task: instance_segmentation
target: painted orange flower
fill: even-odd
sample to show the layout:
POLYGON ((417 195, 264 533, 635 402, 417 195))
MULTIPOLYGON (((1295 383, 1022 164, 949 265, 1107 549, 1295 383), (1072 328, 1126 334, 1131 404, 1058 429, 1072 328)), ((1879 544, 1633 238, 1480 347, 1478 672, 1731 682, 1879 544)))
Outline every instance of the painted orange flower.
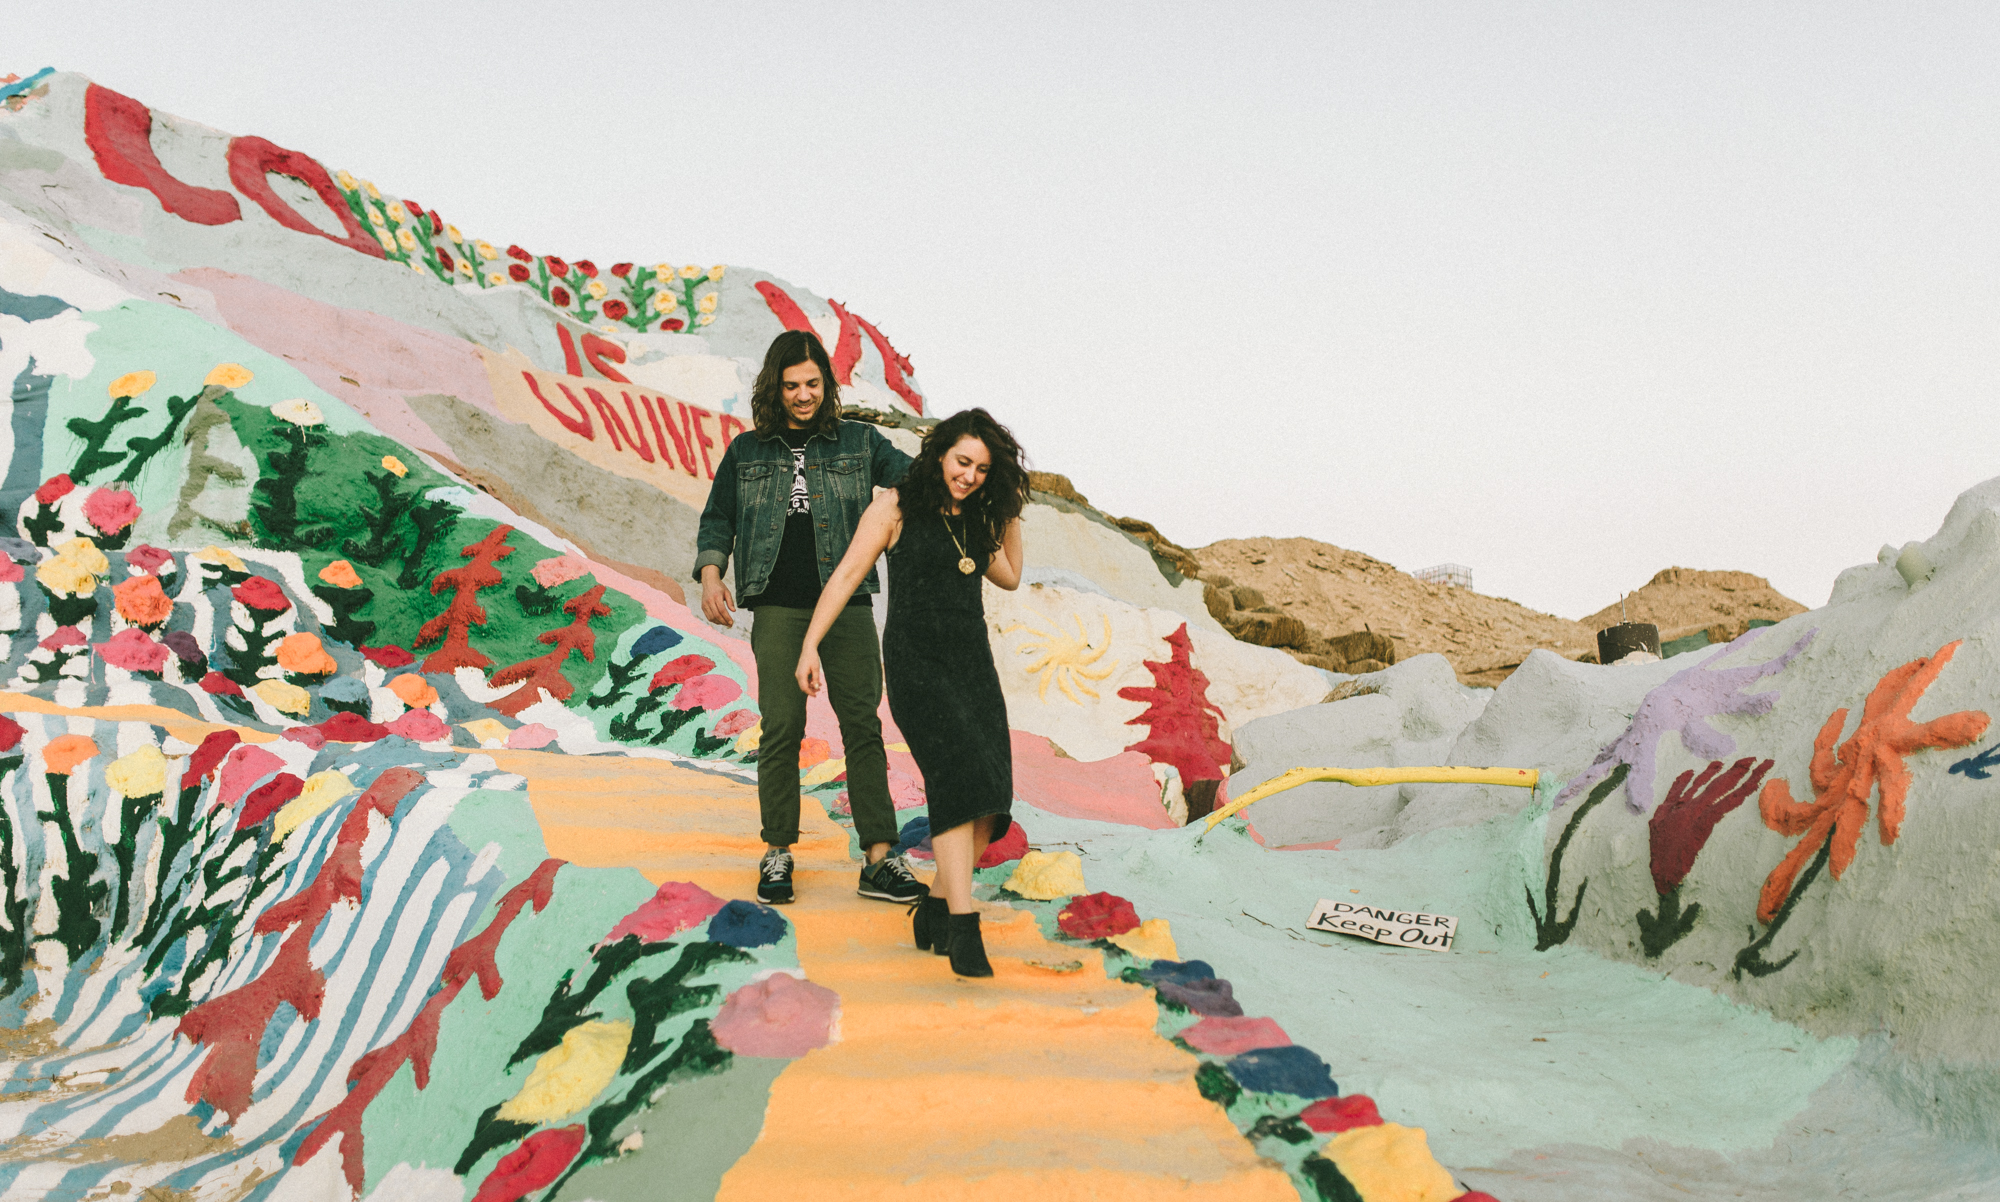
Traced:
POLYGON ((78 765, 100 753, 98 745, 89 737, 74 734, 65 734, 50 740, 42 750, 46 771, 53 774, 70 775, 78 765))
POLYGON ((1780 778, 1766 783, 1760 796, 1760 814, 1767 827, 1781 834, 1804 836, 1768 876, 1759 898, 1758 919, 1767 925, 1774 921, 1802 867, 1830 843, 1829 866, 1836 881, 1853 860, 1868 813, 1868 798, 1879 782, 1881 796, 1878 821, 1882 845, 1892 845, 1899 835, 1911 774, 1903 758, 1918 750, 1959 747, 1980 739, 1990 723, 1984 712, 1965 710, 1922 723, 1911 723, 1908 715, 1963 642, 1950 642, 1933 655, 1915 660, 1885 673, 1866 700, 1861 721, 1851 738, 1834 748, 1849 712, 1846 707, 1833 711, 1816 738, 1809 771, 1815 799, 1804 803, 1794 801, 1788 782, 1780 778))
POLYGON ((157 577, 150 575, 132 576, 113 588, 116 610, 125 620, 133 625, 150 629, 166 619, 172 612, 173 602, 164 592, 157 577))
POLYGON ((329 585, 343 589, 353 589, 364 583, 349 561, 342 559, 333 561, 318 573, 318 578, 329 585))
POLYGON ((319 637, 306 631, 287 635, 280 643, 276 653, 277 662, 286 672, 312 676, 326 675, 338 670, 338 664, 324 649, 319 637))

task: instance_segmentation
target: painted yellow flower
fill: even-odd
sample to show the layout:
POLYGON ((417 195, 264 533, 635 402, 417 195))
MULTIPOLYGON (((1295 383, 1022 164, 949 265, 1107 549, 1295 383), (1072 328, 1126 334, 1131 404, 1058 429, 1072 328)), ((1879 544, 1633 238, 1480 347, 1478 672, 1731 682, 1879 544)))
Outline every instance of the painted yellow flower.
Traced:
POLYGON ((505 285, 509 282, 508 277, 504 273, 497 271, 488 272, 487 279, 488 285, 497 287, 505 285))
POLYGON ((475 249, 481 261, 489 261, 499 258, 499 253, 493 245, 482 240, 475 243, 475 249))
POLYGON ((425 268, 423 263, 418 259, 413 258, 407 260, 408 266, 419 275, 425 274, 425 268))
POLYGON ((385 455, 381 460, 381 466, 400 478, 406 476, 409 469, 398 457, 391 455, 385 455))
POLYGON ((419 244, 413 232, 406 227, 397 231, 396 240, 406 251, 417 251, 419 244))
POLYGON ((600 299, 606 295, 606 287, 602 281, 593 279, 589 281, 585 289, 591 298, 600 299))
POLYGON ((344 191, 355 191, 357 187, 357 181, 347 170, 341 170, 336 173, 336 181, 344 191))
POLYGON ((370 222, 379 229, 387 226, 387 220, 379 209, 370 206, 367 210, 370 222))
POLYGON ((204 379, 204 385, 233 389, 239 388, 248 383, 254 378, 253 373, 239 364, 231 363, 223 363, 215 367, 204 379))
POLYGON ((691 280, 701 278, 705 273, 701 267, 691 264, 682 267, 679 273, 682 278, 691 280))
POLYGON ((167 760, 157 746, 146 744, 113 762, 105 771, 106 783, 122 795, 134 798, 160 794, 164 792, 166 784, 167 760))
POLYGON ((312 696, 304 689, 279 679, 266 679, 259 682, 250 690, 279 711, 303 717, 309 710, 312 696))
POLYGON ((474 271, 471 262, 465 259, 460 259, 456 261, 456 270, 458 274, 469 278, 474 275, 474 271))
POLYGON ((376 237, 387 253, 392 254, 397 253, 398 248, 393 238, 383 231, 376 231, 376 237))
POLYGON ((724 265, 715 265, 710 268, 707 274, 707 278, 712 282, 720 282, 724 277, 726 269, 724 265))
POLYGON ((234 552, 213 545, 209 545, 194 553, 189 559, 199 562, 207 562, 219 565, 238 572, 248 571, 245 564, 234 552))
POLYGON ((1045 702, 1052 682, 1075 704, 1084 705, 1081 694, 1097 701, 1100 694, 1090 685, 1108 678, 1118 665, 1118 661, 1098 666, 1111 646, 1112 634, 1108 614, 1103 615, 1103 637, 1101 645, 1093 647, 1080 614, 1071 613, 1076 630, 1074 637, 1062 632, 1062 624, 1057 620, 1054 633, 1018 621, 1000 632, 1004 635, 1024 631, 1039 640, 1024 642, 1016 648, 1021 655, 1039 656, 1024 668, 1026 675, 1039 675, 1038 700, 1045 702))
POLYGON ((671 293, 663 291, 654 294, 652 301, 652 306, 656 312, 665 313, 673 312, 678 306, 678 299, 671 293))
POLYGON ((142 370, 125 374, 112 381, 108 389, 110 395, 114 398, 130 398, 139 396, 152 388, 156 382, 155 372, 142 370))
POLYGON ((535 1123, 552 1122, 583 1111, 616 1077, 631 1041, 633 1024, 623 1021, 588 1021, 565 1032, 559 1045, 540 1056, 517 1095, 500 1105, 496 1117, 505 1121, 535 1123))
POLYGON ((271 413, 280 419, 301 427, 309 427, 323 424, 325 420, 324 414, 316 404, 308 400, 296 398, 279 402, 272 406, 271 413))
MULTIPOLYGON (((282 841, 293 831, 305 825, 345 797, 355 792, 357 788, 346 775, 334 769, 328 769, 308 777, 299 796, 284 806, 272 821, 272 836, 282 841)), ((276 684, 304 695, 303 691, 276 681, 266 680, 253 689, 261 695, 266 695, 265 686, 276 684)))
POLYGON ((671 278, 676 274, 676 270, 670 263, 662 262, 654 265, 652 269, 655 276, 663 280, 671 278))
POLYGON ((697 298, 696 307, 698 311, 705 314, 714 313, 717 306, 717 294, 711 292, 697 298))
POLYGON ((387 212, 390 219, 399 224, 406 224, 409 219, 407 211, 398 200, 387 205, 387 212))
POLYGON ((36 580, 51 592, 71 596, 87 595, 96 589, 99 577, 109 570, 109 561, 89 538, 73 538, 55 548, 56 555, 36 568, 36 580))
POLYGON ((381 194, 378 188, 371 181, 362 181, 362 186, 372 199, 377 200, 381 200, 381 194))
POLYGON ((446 225, 446 233, 449 239, 454 243, 463 243, 463 237, 461 233, 455 225, 446 225))
POLYGON ((701 314, 696 321, 697 326, 705 326, 714 322, 714 314, 701 314))

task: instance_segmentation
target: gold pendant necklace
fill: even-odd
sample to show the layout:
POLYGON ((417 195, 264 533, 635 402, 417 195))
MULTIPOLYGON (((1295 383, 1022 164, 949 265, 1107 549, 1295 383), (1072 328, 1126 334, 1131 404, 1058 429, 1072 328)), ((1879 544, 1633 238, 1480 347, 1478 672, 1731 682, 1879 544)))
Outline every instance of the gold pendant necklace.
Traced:
POLYGON ((956 532, 951 529, 948 516, 945 520, 948 534, 952 538, 954 545, 961 553, 961 557, 958 562, 958 569, 962 574, 971 575, 977 570, 977 565, 957 536, 956 532))

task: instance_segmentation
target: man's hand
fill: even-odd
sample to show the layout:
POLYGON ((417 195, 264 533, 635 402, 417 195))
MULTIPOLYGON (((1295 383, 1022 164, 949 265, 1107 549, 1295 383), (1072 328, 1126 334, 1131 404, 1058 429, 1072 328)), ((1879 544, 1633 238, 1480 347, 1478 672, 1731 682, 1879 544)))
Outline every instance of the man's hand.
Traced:
POLYGON ((824 673, 816 648, 808 648, 803 650, 795 672, 795 678, 802 691, 809 696, 816 696, 823 686, 824 673))
POLYGON ((711 565, 703 568, 701 583, 702 588, 701 607, 703 615, 712 624, 726 628, 733 627, 734 604, 729 589, 722 581, 719 568, 711 565))

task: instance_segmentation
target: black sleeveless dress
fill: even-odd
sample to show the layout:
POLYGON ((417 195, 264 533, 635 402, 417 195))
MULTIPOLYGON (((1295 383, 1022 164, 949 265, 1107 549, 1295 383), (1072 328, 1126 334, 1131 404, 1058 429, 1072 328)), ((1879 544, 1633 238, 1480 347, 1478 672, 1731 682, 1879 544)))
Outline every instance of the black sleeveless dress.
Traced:
MULTIPOLYGON (((888 606, 883 642, 886 688, 890 710, 925 778, 930 828, 934 835, 985 815, 1000 815, 991 836, 996 841, 1009 830, 1012 795, 1011 743, 1005 703, 987 634, 982 595, 983 572, 962 573, 957 565, 962 555, 941 514, 904 518, 901 536, 888 553, 888 606)), ((954 531, 965 541, 962 519, 952 519, 954 531)))

